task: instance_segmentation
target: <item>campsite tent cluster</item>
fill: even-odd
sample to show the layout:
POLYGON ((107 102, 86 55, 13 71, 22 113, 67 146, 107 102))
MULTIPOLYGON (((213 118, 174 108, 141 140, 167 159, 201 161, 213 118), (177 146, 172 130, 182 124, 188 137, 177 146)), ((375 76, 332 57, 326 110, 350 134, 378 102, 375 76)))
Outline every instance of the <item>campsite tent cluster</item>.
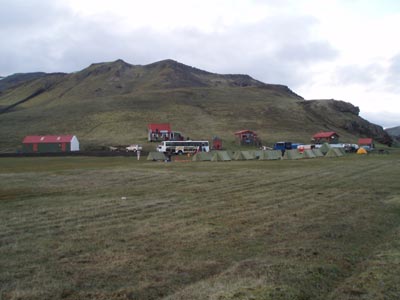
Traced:
MULTIPOLYGON (((193 161, 221 161, 244 160, 279 160, 281 159, 292 160, 308 158, 327 157, 339 157, 344 155, 345 153, 344 149, 340 148, 333 148, 325 142, 320 149, 311 149, 300 152, 296 149, 286 150, 283 156, 281 150, 267 150, 245 151, 222 151, 200 152, 193 155, 191 159, 193 161)), ((161 152, 150 152, 146 160, 157 161, 166 161, 167 157, 161 152)))

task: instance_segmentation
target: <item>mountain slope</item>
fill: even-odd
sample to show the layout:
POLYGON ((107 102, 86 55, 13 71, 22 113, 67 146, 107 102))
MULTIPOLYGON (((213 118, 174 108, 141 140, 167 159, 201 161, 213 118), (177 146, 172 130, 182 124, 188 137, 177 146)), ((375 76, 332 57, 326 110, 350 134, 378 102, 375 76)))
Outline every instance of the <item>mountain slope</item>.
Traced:
POLYGON ((98 147, 102 145, 125 144, 136 142, 146 143, 146 127, 148 123, 170 122, 175 130, 181 130, 186 137, 208 139, 217 134, 225 140, 225 147, 233 146, 234 132, 241 129, 252 129, 257 131, 265 144, 271 144, 278 140, 290 140, 309 143, 310 138, 316 131, 325 130, 337 131, 344 142, 355 142, 359 136, 370 136, 381 143, 388 143, 390 139, 380 126, 371 124, 358 116, 358 108, 342 101, 326 100, 306 101, 287 87, 280 85, 265 84, 246 75, 220 75, 197 69, 172 60, 166 60, 147 65, 130 65, 119 59, 114 62, 93 64, 79 72, 67 74, 60 73, 49 74, 21 82, 17 85, 6 88, 0 94, 0 134, 0 150, 14 151, 26 134, 62 134, 71 133, 77 135, 83 148, 98 147))

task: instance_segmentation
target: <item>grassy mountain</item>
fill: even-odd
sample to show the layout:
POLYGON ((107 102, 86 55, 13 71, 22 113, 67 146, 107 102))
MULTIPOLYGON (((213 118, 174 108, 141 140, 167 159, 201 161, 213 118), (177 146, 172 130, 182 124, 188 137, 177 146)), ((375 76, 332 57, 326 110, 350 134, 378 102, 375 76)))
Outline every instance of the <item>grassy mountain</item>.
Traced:
MULTIPOLYGON (((114 62, 93 64, 78 72, 67 74, 61 73, 49 74, 41 73, 37 76, 22 77, 10 85, 3 85, 0 91, 0 150, 14 151, 26 134, 77 134, 83 148, 98 147, 102 145, 125 144, 137 142, 146 143, 146 124, 153 122, 170 122, 175 130, 182 131, 184 135, 193 138, 210 139, 216 135, 222 137, 227 147, 233 144, 235 131, 243 129, 252 129, 257 131, 265 144, 271 144, 278 140, 290 140, 308 143, 313 133, 323 130, 337 131, 344 142, 355 142, 359 136, 370 136, 382 143, 390 143, 390 138, 382 127, 372 124, 358 116, 359 109, 348 103, 332 100, 320 100, 306 101, 286 86, 267 84, 256 80, 247 75, 220 75, 197 69, 172 60, 166 60, 147 65, 132 65, 119 60, 114 62)), ((11 78, 7 77, 0 82, 8 82, 11 78)))

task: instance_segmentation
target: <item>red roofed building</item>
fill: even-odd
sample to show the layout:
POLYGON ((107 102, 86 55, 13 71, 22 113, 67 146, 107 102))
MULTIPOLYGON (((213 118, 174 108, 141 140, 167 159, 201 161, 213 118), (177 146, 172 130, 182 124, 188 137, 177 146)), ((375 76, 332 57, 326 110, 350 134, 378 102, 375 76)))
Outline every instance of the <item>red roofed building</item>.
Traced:
POLYGON ((311 141, 317 144, 321 144, 326 142, 331 144, 335 144, 339 142, 339 135, 335 132, 319 132, 315 134, 314 134, 311 141))
POLYGON ((169 123, 162 123, 158 124, 152 123, 148 125, 148 141, 155 141, 176 140, 183 140, 183 137, 180 132, 174 131, 171 130, 171 127, 169 123))
POLYGON ((374 147, 373 139, 372 138, 360 138, 358 141, 359 148, 360 147, 367 147, 373 149, 371 148, 375 148, 374 147))
POLYGON ((28 153, 34 153, 39 152, 43 153, 56 152, 64 152, 79 151, 79 142, 75 135, 47 135, 45 136, 26 136, 23 141, 23 152, 28 153))
POLYGON ((257 133, 253 131, 249 130, 243 130, 235 132, 236 140, 239 145, 250 145, 259 146, 261 145, 261 141, 257 135, 257 133))
POLYGON ((148 124, 148 141, 158 141, 169 140, 171 135, 171 127, 169 123, 163 123, 159 124, 151 123, 152 124, 148 124))

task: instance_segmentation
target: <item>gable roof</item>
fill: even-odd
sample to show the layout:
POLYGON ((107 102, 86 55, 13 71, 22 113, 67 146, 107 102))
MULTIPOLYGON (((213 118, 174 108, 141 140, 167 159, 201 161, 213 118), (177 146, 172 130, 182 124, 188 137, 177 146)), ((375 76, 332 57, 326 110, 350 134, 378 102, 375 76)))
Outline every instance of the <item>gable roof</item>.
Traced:
POLYGON ((234 133, 236 135, 240 135, 248 133, 250 133, 254 135, 257 135, 254 131, 250 130, 241 130, 234 133))
POLYGON ((23 141, 24 144, 37 143, 62 143, 71 142, 72 140, 75 136, 73 135, 48 135, 44 136, 26 136, 23 141))
POLYGON ((358 140, 358 144, 361 145, 369 145, 373 143, 373 142, 372 138, 361 138, 358 140))
POLYGON ((169 123, 162 123, 158 124, 154 123, 150 123, 149 125, 148 123, 148 129, 155 132, 156 131, 171 131, 171 127, 169 123))
POLYGON ((313 138, 329 138, 333 135, 337 135, 338 137, 338 134, 337 133, 332 131, 333 132, 319 132, 313 135, 313 138))

